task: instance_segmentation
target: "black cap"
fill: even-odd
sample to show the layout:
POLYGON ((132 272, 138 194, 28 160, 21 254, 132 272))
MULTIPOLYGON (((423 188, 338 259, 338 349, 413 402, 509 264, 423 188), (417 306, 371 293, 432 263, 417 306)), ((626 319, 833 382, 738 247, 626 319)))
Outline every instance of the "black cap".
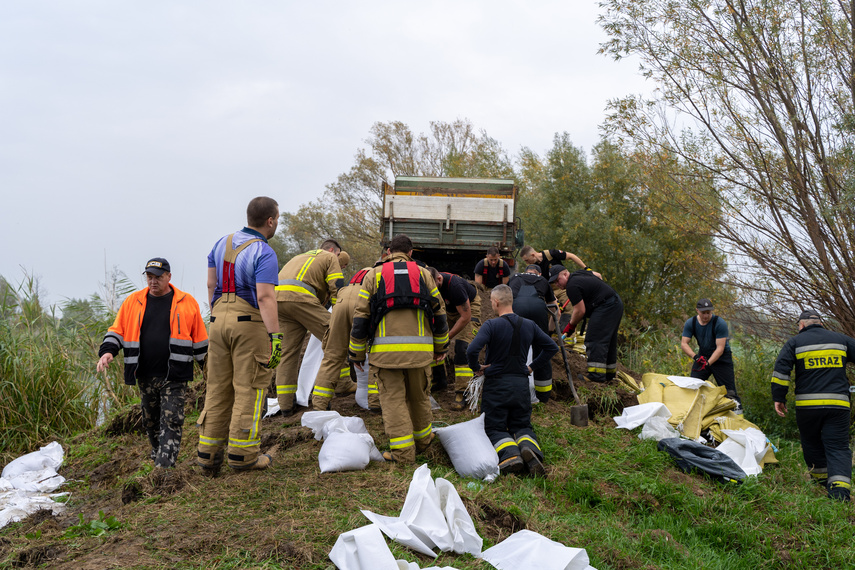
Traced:
POLYGON ((146 263, 144 273, 150 273, 154 275, 159 276, 166 272, 171 272, 169 262, 164 258, 157 257, 151 259, 146 263))
POLYGON ((557 280, 559 275, 567 269, 562 265, 553 265, 550 269, 549 274, 550 276, 548 281, 551 283, 557 280))
POLYGON ((715 308, 709 298, 701 298, 697 303, 696 307, 698 311, 711 311, 715 308))
POLYGON ((820 317, 817 311, 813 310, 804 310, 800 315, 798 319, 799 321, 806 320, 820 320, 820 317))
POLYGON ((527 273, 531 270, 535 270, 537 275, 541 275, 542 273, 541 269, 538 265, 534 264, 530 264, 525 268, 525 272, 527 273))

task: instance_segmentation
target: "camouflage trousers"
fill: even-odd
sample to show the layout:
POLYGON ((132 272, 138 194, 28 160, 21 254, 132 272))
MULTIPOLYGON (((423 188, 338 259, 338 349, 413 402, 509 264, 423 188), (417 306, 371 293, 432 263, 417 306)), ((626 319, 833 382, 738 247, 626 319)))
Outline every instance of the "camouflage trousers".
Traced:
POLYGON ((169 381, 165 378, 155 377, 150 379, 140 379, 138 383, 141 395, 141 403, 144 428, 152 448, 152 457, 157 467, 174 467, 178 455, 182 436, 182 430, 185 417, 184 412, 186 381, 169 381))

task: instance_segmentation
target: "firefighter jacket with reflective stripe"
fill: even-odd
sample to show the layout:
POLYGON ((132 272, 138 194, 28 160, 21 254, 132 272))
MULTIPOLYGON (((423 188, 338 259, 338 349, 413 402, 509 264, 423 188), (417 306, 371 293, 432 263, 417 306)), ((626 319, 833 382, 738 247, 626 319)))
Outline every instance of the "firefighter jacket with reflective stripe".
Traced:
POLYGON ((277 301, 302 302, 306 303, 319 302, 323 305, 329 299, 334 305, 337 289, 343 285, 343 274, 339 264, 338 258, 334 253, 323 250, 313 250, 298 255, 291 259, 279 272, 279 282, 276 288, 277 301))
POLYGON ((360 362, 364 360, 366 351, 370 352, 369 363, 382 368, 404 369, 424 367, 432 362, 434 353, 446 352, 448 342, 448 329, 445 308, 435 282, 427 269, 418 266, 405 254, 398 252, 392 254, 384 264, 369 271, 364 278, 357 299, 348 353, 352 361, 360 362), (425 286, 430 297, 433 314, 432 322, 425 311, 414 304, 413 308, 399 307, 389 311, 380 319, 372 334, 371 300, 378 291, 385 290, 387 284, 382 277, 384 266, 396 262, 408 262, 400 269, 395 269, 395 278, 407 283, 413 288, 425 286))
MULTIPOLYGON (((207 354, 208 336, 197 301, 190 295, 179 290, 170 283, 174 293, 170 314, 169 366, 167 376, 168 380, 187 381, 192 379, 194 360, 201 366, 207 354)), ((131 385, 136 384, 136 372, 140 357, 145 358, 140 353, 140 332, 148 295, 148 287, 135 292, 126 298, 119 310, 114 323, 109 329, 99 349, 99 357, 108 352, 115 357, 122 348, 124 359, 124 375, 125 383, 131 385)))
POLYGON ((771 382, 772 399, 777 402, 785 402, 790 383, 790 372, 795 368, 795 396, 797 408, 846 408, 850 407, 849 386, 845 370, 847 362, 855 361, 855 340, 843 334, 828 330, 817 324, 805 327, 798 334, 787 341, 781 350, 775 364, 771 382))

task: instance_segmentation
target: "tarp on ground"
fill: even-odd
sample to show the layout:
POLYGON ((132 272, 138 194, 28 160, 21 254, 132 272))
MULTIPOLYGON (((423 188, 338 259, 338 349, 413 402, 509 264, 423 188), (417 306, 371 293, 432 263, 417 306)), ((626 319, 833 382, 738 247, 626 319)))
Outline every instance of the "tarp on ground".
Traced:
POLYGON ((679 468, 688 473, 696 470, 704 473, 721 482, 741 482, 747 475, 731 458, 720 451, 696 442, 678 438, 666 438, 659 441, 658 446, 659 451, 665 451, 671 455, 679 468))

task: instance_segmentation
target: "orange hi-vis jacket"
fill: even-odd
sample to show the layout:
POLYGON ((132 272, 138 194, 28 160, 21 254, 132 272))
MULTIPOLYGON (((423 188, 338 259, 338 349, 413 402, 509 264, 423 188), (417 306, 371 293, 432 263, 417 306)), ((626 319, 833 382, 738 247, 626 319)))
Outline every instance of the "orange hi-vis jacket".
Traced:
POLYGON ((288 261, 279 273, 279 284, 275 287, 277 301, 300 302, 314 302, 325 303, 328 296, 333 305, 336 301, 336 292, 343 284, 343 274, 336 255, 331 252, 319 249, 300 254, 288 261))
MULTIPOLYGON (((169 366, 167 377, 171 380, 188 381, 192 379, 194 360, 201 365, 207 355, 208 335, 197 301, 190 295, 179 290, 170 283, 174 293, 170 313, 169 366)), ((122 348, 124 359, 124 379, 126 384, 132 385, 136 383, 136 373, 140 356, 140 332, 148 295, 148 288, 134 292, 126 298, 119 310, 113 325, 109 328, 99 349, 99 357, 108 352, 115 357, 122 348)))

